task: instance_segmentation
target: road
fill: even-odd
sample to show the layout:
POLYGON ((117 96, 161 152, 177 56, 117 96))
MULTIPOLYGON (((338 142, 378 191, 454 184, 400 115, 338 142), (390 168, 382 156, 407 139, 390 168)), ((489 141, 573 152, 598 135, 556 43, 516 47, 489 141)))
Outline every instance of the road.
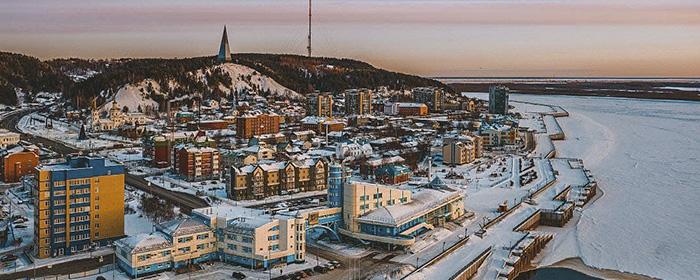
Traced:
POLYGON ((0 275, 0 279, 26 279, 35 278, 53 275, 65 275, 93 270, 105 265, 112 264, 113 262, 114 255, 112 252, 111 254, 89 258, 80 259, 51 265, 52 266, 47 265, 22 271, 0 275))
MULTIPOLYGON (((206 202, 200 198, 190 194, 171 191, 160 187, 154 184, 150 184, 140 176, 132 175, 127 172, 125 179, 125 183, 143 191, 155 195, 180 207, 186 213, 190 213, 192 209, 210 206, 206 202)), ((84 153, 85 151, 79 150, 56 141, 46 138, 22 133, 22 139, 37 144, 41 143, 44 146, 62 155, 84 153)), ((6 114, 1 121, 2 126, 9 130, 21 133, 16 127, 17 124, 22 117, 32 112, 34 110, 20 110, 6 114)))

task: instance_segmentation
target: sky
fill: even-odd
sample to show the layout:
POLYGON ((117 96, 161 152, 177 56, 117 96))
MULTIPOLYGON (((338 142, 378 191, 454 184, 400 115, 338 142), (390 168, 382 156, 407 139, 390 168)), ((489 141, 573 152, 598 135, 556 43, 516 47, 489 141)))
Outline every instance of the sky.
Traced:
MULTIPOLYGON (((315 56, 346 57, 365 61, 382 68, 425 76, 510 77, 700 77, 700 0, 694 0, 421 0, 313 0, 313 52, 315 56)), ((45 59, 62 57, 99 58, 139 57, 185 57, 213 55, 217 52, 223 26, 227 25, 232 52, 281 53, 306 54, 307 0, 122 0, 118 1, 94 0, 0 0, 0 50, 21 53, 45 59)))

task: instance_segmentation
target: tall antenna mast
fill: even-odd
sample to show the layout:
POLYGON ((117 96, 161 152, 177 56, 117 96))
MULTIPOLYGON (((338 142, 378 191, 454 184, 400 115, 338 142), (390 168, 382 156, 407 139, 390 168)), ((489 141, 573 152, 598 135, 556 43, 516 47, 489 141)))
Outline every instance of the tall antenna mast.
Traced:
POLYGON ((311 27, 312 21, 312 0, 309 0, 308 11, 308 18, 309 16, 308 26, 309 30, 308 31, 308 44, 307 48, 308 52, 308 57, 311 57, 312 55, 312 25, 311 27))

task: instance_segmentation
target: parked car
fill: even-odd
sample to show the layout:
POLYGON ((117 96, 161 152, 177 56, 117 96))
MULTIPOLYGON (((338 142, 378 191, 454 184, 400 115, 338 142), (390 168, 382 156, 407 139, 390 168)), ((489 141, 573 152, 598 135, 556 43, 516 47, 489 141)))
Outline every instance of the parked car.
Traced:
POLYGON ((232 278, 237 279, 245 279, 246 277, 246 275, 241 272, 235 271, 232 274, 232 278))

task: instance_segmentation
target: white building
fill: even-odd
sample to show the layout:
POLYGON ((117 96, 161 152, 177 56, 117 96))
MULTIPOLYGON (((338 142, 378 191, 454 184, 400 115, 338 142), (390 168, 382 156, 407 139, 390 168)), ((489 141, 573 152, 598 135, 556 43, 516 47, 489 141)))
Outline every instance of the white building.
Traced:
POLYGON ((8 146, 15 145, 19 143, 20 141, 20 134, 6 130, 2 129, 4 130, 0 130, 0 148, 5 148, 8 146))

